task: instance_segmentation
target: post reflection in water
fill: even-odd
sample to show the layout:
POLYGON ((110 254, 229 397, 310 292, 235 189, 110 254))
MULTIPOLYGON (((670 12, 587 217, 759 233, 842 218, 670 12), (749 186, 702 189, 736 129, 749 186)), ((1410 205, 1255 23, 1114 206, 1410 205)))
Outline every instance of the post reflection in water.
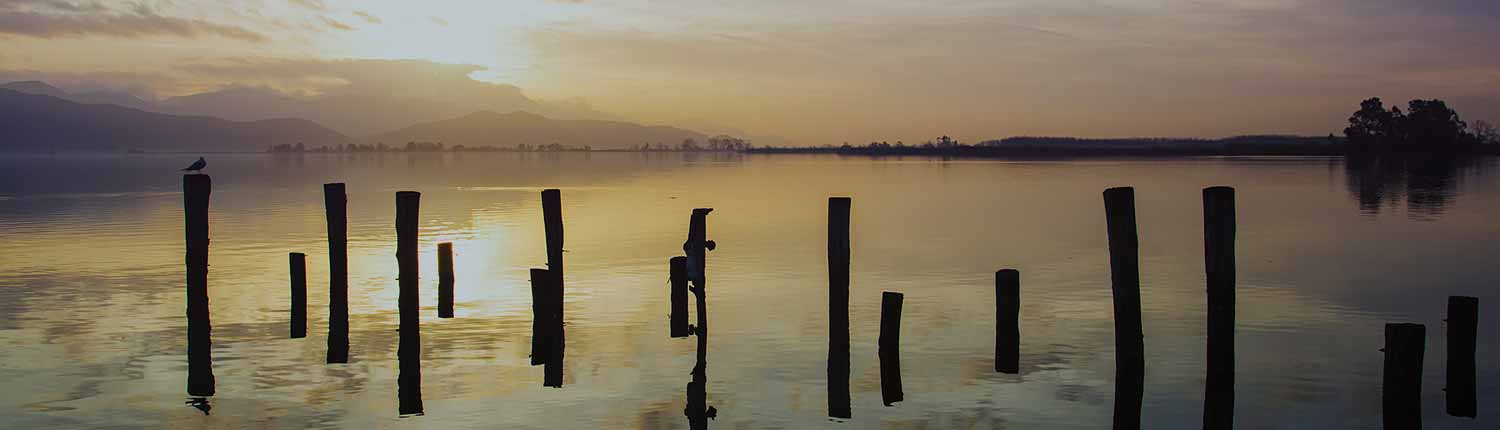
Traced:
POLYGON ((711 423, 727 428, 1103 428, 1111 423, 1115 352, 1108 246, 1099 192, 1114 185, 1135 187, 1146 369, 1141 428, 1201 429, 1206 341, 1201 188, 1223 184, 1236 188, 1236 428, 1366 429, 1381 425, 1382 324, 1407 320, 1430 327, 1421 400, 1426 429, 1482 429, 1500 419, 1500 362, 1490 355, 1500 349, 1500 320, 1483 314, 1475 320, 1475 419, 1447 416, 1444 299, 1451 295, 1496 302, 1494 256, 1500 255, 1500 183, 1485 158, 1450 176, 1442 215, 1415 219, 1385 205, 1380 216, 1361 215, 1358 177, 1339 159, 1295 157, 1044 161, 960 160, 748 155, 597 153, 586 159, 580 154, 217 155, 214 159, 209 288, 215 385, 211 417, 186 406, 183 203, 177 154, 0 157, 0 173, 28 179, 0 182, 0 234, 10 252, 0 257, 0 419, 7 428, 240 428, 380 428, 415 425, 449 428, 686 428, 683 372, 697 366, 696 343, 671 338, 663 261, 683 253, 682 216, 697 207, 715 207, 715 257, 714 373, 703 372, 703 398, 724 411, 711 423), (399 288, 392 193, 408 189, 423 191, 417 250, 419 279, 439 280, 438 243, 451 242, 463 261, 453 266, 458 318, 436 319, 437 283, 421 283, 423 400, 426 417, 398 422, 399 288), (548 258, 539 191, 560 188, 567 224, 568 390, 545 389, 543 369, 530 366, 530 272, 548 258), (849 392, 855 417, 841 424, 827 417, 827 196, 855 196, 861 205, 851 232, 849 392), (324 183, 348 183, 334 208, 347 206, 347 364, 329 364, 331 255, 324 183), (999 263, 1025 271, 1028 294, 1018 310, 1020 374, 995 373, 995 269, 999 263), (906 292, 901 322, 903 403, 883 408, 877 336, 880 291, 906 292), (288 252, 306 253, 307 338, 289 339, 288 252))

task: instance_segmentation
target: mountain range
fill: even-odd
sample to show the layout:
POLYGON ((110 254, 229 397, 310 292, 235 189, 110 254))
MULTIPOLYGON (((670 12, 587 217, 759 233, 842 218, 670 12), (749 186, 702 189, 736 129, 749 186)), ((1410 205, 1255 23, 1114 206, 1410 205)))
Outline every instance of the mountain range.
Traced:
POLYGON ((500 113, 489 109, 453 114, 468 105, 527 106, 545 111, 569 110, 535 103, 505 86, 474 97, 484 103, 444 103, 412 99, 409 103, 391 103, 389 95, 367 96, 347 93, 322 97, 297 97, 257 88, 230 88, 214 92, 150 101, 125 93, 105 92, 70 93, 39 81, 23 81, 0 85, 0 150, 68 149, 73 150, 181 150, 260 151, 277 144, 303 143, 309 146, 380 142, 395 145, 410 141, 443 142, 449 146, 501 146, 558 144, 577 147, 622 148, 643 143, 672 145, 687 139, 704 140, 707 136, 696 131, 664 126, 649 126, 621 121, 593 119, 558 119, 523 110, 500 113), (353 136, 337 130, 375 130, 402 124, 403 120, 429 117, 439 114, 452 115, 418 122, 402 128, 353 136), (298 114, 330 120, 344 127, 331 127, 298 114))

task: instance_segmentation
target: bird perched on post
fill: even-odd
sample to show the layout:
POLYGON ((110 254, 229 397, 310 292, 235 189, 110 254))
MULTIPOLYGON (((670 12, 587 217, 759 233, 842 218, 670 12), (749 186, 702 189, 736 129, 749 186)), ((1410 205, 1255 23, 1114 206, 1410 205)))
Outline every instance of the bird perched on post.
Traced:
POLYGON ((198 159, 186 168, 180 170, 185 171, 190 171, 196 174, 201 174, 201 170, 206 167, 206 161, 203 157, 199 157, 198 159))

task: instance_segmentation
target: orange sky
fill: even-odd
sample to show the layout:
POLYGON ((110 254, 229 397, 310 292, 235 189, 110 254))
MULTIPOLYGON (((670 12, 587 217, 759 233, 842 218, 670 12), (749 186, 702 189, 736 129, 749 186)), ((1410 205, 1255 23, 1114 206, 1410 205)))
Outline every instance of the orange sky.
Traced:
POLYGON ((1219 136, 1249 133, 1335 134, 1359 100, 1373 95, 1398 102, 1417 97, 1446 99, 1469 121, 1500 117, 1500 5, 1490 0, 1182 0, 854 1, 371 1, 287 0, 98 2, 87 0, 0 0, 0 79, 42 79, 67 90, 124 89, 145 97, 164 97, 249 85, 310 97, 364 83, 369 90, 458 98, 477 82, 513 85, 535 100, 576 107, 582 102, 602 116, 715 131, 737 130, 756 136, 782 136, 797 144, 929 139, 944 133, 967 141, 1014 135, 1134 136, 1219 136), (402 63, 348 63, 352 58, 421 60, 402 63))

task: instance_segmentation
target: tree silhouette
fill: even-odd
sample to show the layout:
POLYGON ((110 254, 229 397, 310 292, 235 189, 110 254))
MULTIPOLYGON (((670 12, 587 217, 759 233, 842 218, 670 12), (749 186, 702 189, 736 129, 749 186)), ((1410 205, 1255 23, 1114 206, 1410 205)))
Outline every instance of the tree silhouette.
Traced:
POLYGON ((1349 126, 1344 131, 1351 152, 1377 152, 1394 151, 1410 153, 1457 153, 1471 150, 1478 140, 1475 135, 1469 133, 1465 122, 1460 119, 1458 113, 1450 108, 1441 100, 1411 100, 1405 113, 1395 106, 1387 111, 1378 97, 1364 100, 1360 108, 1349 117, 1349 126))
POLYGON ((1352 149, 1365 151, 1388 149, 1396 144, 1400 139, 1400 119, 1404 116, 1398 108, 1394 107, 1388 111, 1384 108, 1382 100, 1378 96, 1361 102, 1360 109, 1352 114, 1348 120, 1350 125, 1343 131, 1352 149))

